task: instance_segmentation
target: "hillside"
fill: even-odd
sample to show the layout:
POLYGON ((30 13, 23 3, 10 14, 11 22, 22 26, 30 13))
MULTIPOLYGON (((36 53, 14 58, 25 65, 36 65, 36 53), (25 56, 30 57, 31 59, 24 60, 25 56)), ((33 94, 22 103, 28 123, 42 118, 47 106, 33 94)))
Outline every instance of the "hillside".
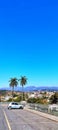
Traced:
MULTIPOLYGON (((26 92, 39 91, 58 91, 58 87, 51 86, 53 87, 42 86, 38 87, 34 86, 26 86, 28 87, 24 87, 23 91, 26 92)), ((10 91, 12 89, 10 87, 6 87, 4 88, 0 88, 1 93, 3 89, 4 90, 6 91, 6 90, 10 91)), ((16 91, 20 91, 21 92, 22 91, 22 87, 15 87, 14 90, 16 91)))

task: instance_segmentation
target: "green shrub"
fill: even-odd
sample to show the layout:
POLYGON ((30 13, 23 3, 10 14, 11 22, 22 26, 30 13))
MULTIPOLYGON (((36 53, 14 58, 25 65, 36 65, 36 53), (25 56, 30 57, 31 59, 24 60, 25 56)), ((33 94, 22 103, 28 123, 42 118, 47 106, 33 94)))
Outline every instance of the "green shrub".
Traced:
POLYGON ((47 102, 47 100, 42 98, 30 98, 26 101, 29 103, 35 103, 46 104, 47 102))
POLYGON ((13 101, 18 102, 22 101, 21 100, 21 97, 17 96, 19 97, 17 97, 14 99, 13 100, 13 101))
POLYGON ((15 92, 13 95, 13 97, 17 97, 18 96, 15 92))
POLYGON ((53 103, 58 103, 58 92, 55 92, 55 94, 51 96, 50 101, 51 105, 53 103))
POLYGON ((36 98, 30 98, 26 101, 29 103, 36 103, 36 98))
POLYGON ((6 101, 11 102, 12 100, 12 98, 10 98, 6 101))

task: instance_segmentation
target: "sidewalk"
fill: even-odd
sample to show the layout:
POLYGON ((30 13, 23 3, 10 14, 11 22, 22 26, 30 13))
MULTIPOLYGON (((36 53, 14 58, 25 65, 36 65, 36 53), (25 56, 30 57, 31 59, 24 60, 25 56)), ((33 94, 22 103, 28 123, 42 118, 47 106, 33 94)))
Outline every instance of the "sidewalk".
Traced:
POLYGON ((26 107, 24 109, 30 112, 32 112, 43 117, 47 118, 56 122, 58 122, 58 117, 57 117, 53 115, 48 114, 38 111, 30 109, 26 107))

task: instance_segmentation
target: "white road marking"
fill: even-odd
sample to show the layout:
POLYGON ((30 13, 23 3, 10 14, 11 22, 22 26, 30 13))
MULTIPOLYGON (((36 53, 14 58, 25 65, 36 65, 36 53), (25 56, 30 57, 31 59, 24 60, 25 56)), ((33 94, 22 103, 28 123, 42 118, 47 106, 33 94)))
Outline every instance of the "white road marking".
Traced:
POLYGON ((5 117, 8 127, 9 130, 11 130, 11 127, 7 117, 5 111, 3 111, 5 117))

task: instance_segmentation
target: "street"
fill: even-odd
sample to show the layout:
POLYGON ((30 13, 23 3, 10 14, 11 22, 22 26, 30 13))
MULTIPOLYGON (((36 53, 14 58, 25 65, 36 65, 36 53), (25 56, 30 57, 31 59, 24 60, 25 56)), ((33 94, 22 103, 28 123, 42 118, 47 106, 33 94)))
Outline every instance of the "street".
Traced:
POLYGON ((53 121, 46 118, 42 117, 41 116, 34 113, 28 111, 24 109, 23 110, 17 109, 19 110, 16 109, 12 110, 8 110, 7 107, 7 105, 0 105, 0 130, 58 130, 58 122, 53 121))

